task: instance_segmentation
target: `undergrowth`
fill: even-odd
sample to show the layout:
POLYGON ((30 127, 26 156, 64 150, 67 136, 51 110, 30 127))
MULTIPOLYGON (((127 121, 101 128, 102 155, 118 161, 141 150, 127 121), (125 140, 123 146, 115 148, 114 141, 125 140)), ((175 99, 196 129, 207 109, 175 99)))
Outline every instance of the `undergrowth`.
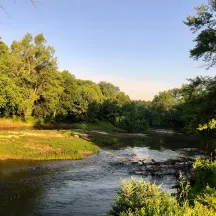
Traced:
POLYGON ((198 159, 193 165, 194 170, 191 179, 187 180, 183 179, 180 175, 180 183, 179 188, 175 196, 171 196, 167 193, 161 190, 160 186, 155 185, 141 179, 136 181, 132 178, 127 182, 123 180, 122 184, 118 190, 112 209, 108 213, 109 215, 114 216, 184 216, 216 216, 216 161, 208 160, 200 160, 198 159))

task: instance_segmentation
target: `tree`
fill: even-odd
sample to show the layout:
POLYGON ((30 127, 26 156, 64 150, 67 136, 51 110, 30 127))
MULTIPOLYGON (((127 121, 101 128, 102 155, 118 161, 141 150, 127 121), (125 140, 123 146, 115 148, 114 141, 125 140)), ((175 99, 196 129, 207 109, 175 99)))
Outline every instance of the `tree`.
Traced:
POLYGON ((199 128, 203 128, 202 127, 201 125, 205 125, 212 121, 215 117, 216 113, 216 77, 211 78, 209 77, 197 77, 194 79, 189 79, 190 83, 182 87, 182 94, 184 98, 185 102, 181 105, 182 115, 182 117, 185 123, 186 130, 189 131, 196 131, 198 127, 199 128))
POLYGON ((23 103, 22 95, 20 94, 20 90, 17 86, 15 80, 14 74, 12 73, 14 69, 16 64, 16 60, 12 54, 11 54, 9 49, 7 45, 0 39, 0 116, 3 117, 10 117, 13 115, 19 115, 20 113, 21 104, 23 103))
POLYGON ((118 92, 120 93, 116 96, 116 100, 119 105, 123 106, 123 105, 131 102, 130 97, 123 92, 118 92))
POLYGON ((11 50, 12 54, 16 57, 18 61, 17 65, 18 65, 16 72, 17 78, 17 83, 22 90, 25 101, 24 107, 23 114, 24 119, 27 120, 32 114, 34 107, 35 102, 41 97, 48 85, 52 85, 55 78, 55 74, 57 70, 57 64, 56 59, 54 55, 55 51, 51 46, 46 46, 46 41, 43 34, 38 34, 33 38, 31 34, 27 33, 21 41, 13 41, 11 46, 11 50))
POLYGON ((120 91, 119 87, 113 85, 113 84, 103 81, 102 81, 98 84, 100 88, 103 95, 108 99, 115 99, 120 92, 120 91))
POLYGON ((214 0, 209 0, 207 5, 202 5, 198 7, 195 8, 196 12, 196 16, 189 16, 187 17, 185 22, 184 23, 188 26, 189 26, 192 32, 197 34, 197 35, 194 41, 196 44, 194 48, 190 50, 190 56, 196 60, 202 59, 205 63, 207 69, 211 68, 212 67, 216 64, 216 21, 215 17, 216 13, 216 1, 214 0))
POLYGON ((0 79, 0 117, 10 117, 14 115, 15 115, 19 116, 20 112, 20 104, 24 103, 23 102, 22 96, 20 93, 19 89, 16 85, 15 82, 4 74, 1 74, 0 79))
POLYGON ((62 93, 60 97, 58 108, 59 113, 58 111, 57 117, 58 121, 72 121, 73 118, 75 113, 77 112, 75 103, 76 97, 76 91, 78 87, 77 82, 75 76, 69 73, 68 71, 64 70, 64 71, 60 73, 61 77, 61 86, 63 89, 62 93))
POLYGON ((95 83, 91 81, 87 80, 88 81, 81 80, 77 80, 77 87, 75 95, 74 103, 74 107, 76 118, 76 120, 84 120, 82 121, 88 120, 89 112, 88 114, 89 105, 94 103, 101 103, 103 100, 103 96, 101 91, 98 85, 95 83))
POLYGON ((151 106, 152 116, 152 126, 160 127, 177 128, 181 126, 182 126, 182 124, 179 116, 180 116, 179 112, 177 109, 178 105, 184 102, 181 93, 181 89, 178 89, 174 88, 176 89, 166 90, 168 91, 159 92, 159 94, 155 96, 152 102, 152 108, 151 106))

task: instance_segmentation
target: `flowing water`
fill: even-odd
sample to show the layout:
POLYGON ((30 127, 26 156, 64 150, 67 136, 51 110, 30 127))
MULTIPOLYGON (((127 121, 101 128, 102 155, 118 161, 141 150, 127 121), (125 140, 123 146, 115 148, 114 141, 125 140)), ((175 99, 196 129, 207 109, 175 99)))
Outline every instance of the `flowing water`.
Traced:
POLYGON ((145 179, 162 185, 163 190, 170 192, 172 191, 171 187, 175 184, 176 180, 172 175, 160 176, 148 176, 141 174, 134 175, 136 167, 142 165, 129 162, 135 157, 140 157, 151 158, 157 161, 164 161, 170 159, 177 159, 181 156, 194 157, 205 153, 206 149, 206 145, 203 141, 196 138, 187 137, 179 135, 170 135, 166 136, 162 135, 156 136, 149 136, 141 138, 131 138, 124 142, 111 146, 101 146, 101 152, 97 154, 78 161, 48 161, 44 162, 12 161, 0 161, 0 216, 58 216, 78 216, 87 215, 92 216, 105 215, 110 208, 115 197, 117 187, 121 184, 121 179, 129 179, 132 174, 136 178, 143 177, 145 179))

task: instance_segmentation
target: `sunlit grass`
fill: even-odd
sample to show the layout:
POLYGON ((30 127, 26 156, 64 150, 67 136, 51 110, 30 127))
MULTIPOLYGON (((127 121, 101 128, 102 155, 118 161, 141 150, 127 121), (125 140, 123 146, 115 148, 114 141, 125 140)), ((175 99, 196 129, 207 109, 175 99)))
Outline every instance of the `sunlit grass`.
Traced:
POLYGON ((70 136, 66 136, 63 134, 56 131, 40 131, 31 130, 27 131, 3 131, 5 132, 0 131, 0 159, 15 159, 38 160, 49 160, 72 159, 80 159, 83 157, 83 153, 95 153, 99 151, 98 147, 89 141, 83 139, 70 136))
POLYGON ((75 123, 73 124, 73 128, 78 130, 89 131, 95 130, 99 131, 114 132, 122 132, 125 130, 116 127, 112 124, 108 122, 100 121, 96 123, 84 123, 86 122, 80 123, 75 123))

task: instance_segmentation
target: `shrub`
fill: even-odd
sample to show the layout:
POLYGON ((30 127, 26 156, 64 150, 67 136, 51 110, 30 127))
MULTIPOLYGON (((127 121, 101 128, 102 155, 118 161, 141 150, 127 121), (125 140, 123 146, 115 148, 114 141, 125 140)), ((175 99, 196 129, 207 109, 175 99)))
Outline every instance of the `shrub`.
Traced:
POLYGON ((175 198, 168 195, 168 193, 161 191, 159 186, 152 184, 141 179, 139 181, 135 181, 132 177, 129 182, 123 181, 121 186, 118 190, 116 199, 115 200, 115 204, 112 209, 108 214, 114 216, 119 216, 119 215, 123 216, 138 215, 136 216, 147 215, 157 216, 162 215, 183 215, 179 211, 179 206, 175 198))
POLYGON ((200 203, 196 201, 195 202, 194 207, 186 207, 182 212, 182 216, 214 216, 216 215, 216 211, 213 210, 215 209, 210 208, 207 206, 203 205, 200 203))
POLYGON ((195 163, 193 165, 194 171, 192 176, 191 179, 192 184, 191 185, 191 190, 189 194, 189 198, 193 200, 194 199, 196 199, 197 195, 201 195, 206 193, 206 187, 213 188, 211 189, 216 189, 216 161, 207 160, 203 160, 197 159, 195 163))
POLYGON ((214 209, 216 212, 216 190, 214 188, 210 188, 208 185, 205 190, 204 189, 202 194, 197 196, 196 200, 202 204, 208 206, 210 208, 214 209))
POLYGON ((132 177, 129 182, 123 181, 121 187, 118 189, 116 198, 115 203, 112 208, 108 213, 109 215, 114 216, 216 216, 215 201, 215 192, 211 191, 214 196, 209 197, 209 196, 200 197, 194 201, 194 205, 190 207, 188 201, 183 202, 180 207, 177 201, 177 199, 162 191, 158 185, 152 184, 141 179, 136 182, 132 177))

